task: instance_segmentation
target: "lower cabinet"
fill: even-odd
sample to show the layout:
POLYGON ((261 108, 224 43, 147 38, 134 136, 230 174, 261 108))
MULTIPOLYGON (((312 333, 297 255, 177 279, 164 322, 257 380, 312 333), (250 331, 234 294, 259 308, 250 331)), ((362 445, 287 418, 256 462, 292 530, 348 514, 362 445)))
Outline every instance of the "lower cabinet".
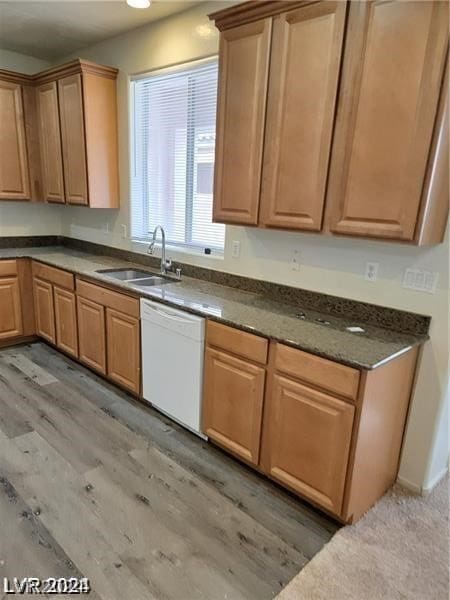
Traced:
POLYGON ((264 395, 265 373, 265 368, 254 364, 249 361, 215 349, 207 347, 205 357, 205 367, 203 409, 203 429, 206 435, 225 448, 251 464, 257 465, 259 460, 260 441, 264 395))
POLYGON ((140 386, 140 327, 138 319, 124 314, 113 309, 107 308, 106 313, 107 364, 107 374, 112 380, 133 391, 139 394, 140 386))
POLYGON ((0 340, 22 335, 22 316, 20 294, 18 276, 12 277, 0 277, 0 340))
POLYGON ((55 316, 56 338, 56 345, 64 351, 69 354, 76 357, 78 356, 77 312, 76 311, 76 298, 74 292, 57 287, 54 287, 54 300, 55 316))
POLYGON ((203 405, 203 432, 215 443, 305 499, 346 523, 356 522, 396 481, 403 435, 417 359, 417 348, 371 371, 362 371, 273 341, 269 343, 267 339, 209 321, 206 330, 206 344, 203 405))
POLYGON ((103 374, 106 374, 106 355, 105 324, 105 310, 103 306, 92 301, 78 296, 77 301, 78 328, 79 340, 79 357, 82 362, 103 374))
POLYGON ((296 381, 274 373, 266 400, 265 427, 263 442, 262 467, 270 476, 297 492, 334 513, 340 514, 342 505, 353 425, 354 408, 351 404, 310 388, 296 381))
POLYGON ((56 336, 55 319, 53 295, 53 287, 51 283, 40 279, 34 278, 33 285, 34 300, 36 321, 36 333, 51 343, 56 343, 56 336))
POLYGON ((90 367, 105 375, 110 379, 135 394, 139 394, 141 386, 141 374, 140 363, 141 359, 140 344, 140 308, 138 299, 77 278, 76 286, 77 294, 79 353, 80 360, 90 367))

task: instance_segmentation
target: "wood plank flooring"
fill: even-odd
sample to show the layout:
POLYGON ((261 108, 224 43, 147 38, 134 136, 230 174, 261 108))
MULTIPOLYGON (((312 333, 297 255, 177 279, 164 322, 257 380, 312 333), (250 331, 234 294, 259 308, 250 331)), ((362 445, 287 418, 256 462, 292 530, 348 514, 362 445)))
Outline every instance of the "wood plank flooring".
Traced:
POLYGON ((339 526, 264 478, 175 424, 150 407, 139 402, 45 344, 37 343, 0 351, 0 586, 4 577, 88 577, 93 588, 89 598, 107 600, 198 600, 261 600, 273 598, 331 538, 339 526))

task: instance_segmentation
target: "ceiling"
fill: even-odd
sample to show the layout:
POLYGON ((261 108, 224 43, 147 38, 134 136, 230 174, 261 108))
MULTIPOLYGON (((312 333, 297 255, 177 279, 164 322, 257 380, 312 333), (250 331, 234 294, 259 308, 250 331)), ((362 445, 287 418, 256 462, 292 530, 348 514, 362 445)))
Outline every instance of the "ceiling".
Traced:
POLYGON ((135 9, 128 6, 124 0, 34 1, 11 0, 9 1, 0 1, 0 48, 13 51, 51 61, 57 59, 108 38, 185 10, 200 1, 153 0, 149 9, 135 9))

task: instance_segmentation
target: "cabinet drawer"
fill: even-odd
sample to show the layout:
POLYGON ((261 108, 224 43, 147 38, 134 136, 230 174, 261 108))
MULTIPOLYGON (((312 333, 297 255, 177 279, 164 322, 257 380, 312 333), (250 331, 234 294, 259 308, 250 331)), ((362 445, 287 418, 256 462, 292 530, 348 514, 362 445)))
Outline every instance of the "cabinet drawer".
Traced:
POLYGON ((33 261, 32 266, 33 277, 53 283, 62 288, 74 291, 74 277, 71 273, 37 262, 33 261))
POLYGON ((1 261, 0 262, 0 277, 14 276, 17 275, 17 265, 16 260, 3 260, 1 261))
POLYGON ((323 389, 350 399, 357 399, 360 374, 358 370, 340 364, 281 344, 276 344, 275 367, 277 371, 302 380, 323 389))
POLYGON ((238 329, 209 321, 208 320, 206 336, 206 340, 209 345, 226 350, 241 357, 246 358, 261 364, 266 364, 267 360, 268 346, 268 339, 242 331, 238 329))
POLYGON ((109 308, 111 308, 128 315, 138 318, 140 315, 139 300, 128 296, 79 279, 77 279, 76 286, 77 294, 82 297, 93 301, 109 308))

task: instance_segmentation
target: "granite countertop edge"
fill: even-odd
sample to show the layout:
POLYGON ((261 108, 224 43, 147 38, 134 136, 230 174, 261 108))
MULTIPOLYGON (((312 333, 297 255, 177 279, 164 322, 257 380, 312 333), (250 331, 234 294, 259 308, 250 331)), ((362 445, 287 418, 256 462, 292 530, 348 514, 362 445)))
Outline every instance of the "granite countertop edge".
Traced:
POLYGON ((201 280, 186 277, 167 285, 143 290, 128 282, 117 280, 97 272, 97 269, 136 268, 157 275, 157 270, 135 263, 109 257, 54 246, 50 247, 29 247, 0 249, 0 259, 29 258, 72 273, 80 277, 132 293, 137 296, 167 305, 253 334, 259 335, 335 362, 360 370, 373 370, 428 340, 428 334, 408 334, 357 323, 366 330, 363 339, 364 350, 337 347, 343 340, 351 346, 357 341, 361 334, 345 332, 346 320, 307 309, 308 314, 312 312, 330 321, 330 326, 319 324, 313 321, 301 321, 295 315, 302 307, 273 302, 252 292, 246 292, 218 284, 209 284, 201 280), (215 314, 202 301, 211 299, 217 304, 221 304, 224 314, 215 314), (72 261, 94 261, 98 262, 93 269, 77 267, 72 261), (258 325, 260 316, 269 317, 271 324, 258 325), (286 330, 292 328, 292 335, 286 334, 286 330), (320 339, 320 343, 314 343, 312 339, 320 339), (170 291, 177 289, 176 297, 170 291))

